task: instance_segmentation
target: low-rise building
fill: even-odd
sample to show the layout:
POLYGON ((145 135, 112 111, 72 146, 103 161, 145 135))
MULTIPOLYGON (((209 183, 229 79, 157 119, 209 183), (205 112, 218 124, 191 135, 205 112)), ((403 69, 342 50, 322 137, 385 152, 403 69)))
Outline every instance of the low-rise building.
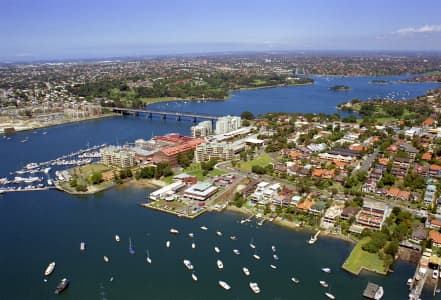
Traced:
POLYGON ((385 219, 389 216, 390 210, 387 204, 380 202, 365 199, 362 208, 359 212, 356 218, 357 223, 364 226, 375 229, 381 229, 385 219))
POLYGON ((155 201, 167 198, 168 197, 173 195, 185 186, 185 182, 179 180, 175 182, 159 189, 154 191, 155 192, 150 193, 149 198, 151 200, 155 201))
POLYGON ((204 181, 206 182, 200 182, 196 184, 191 186, 184 191, 183 196, 187 198, 200 201, 204 201, 211 197, 213 195, 218 191, 218 187, 213 185, 211 182, 204 181))

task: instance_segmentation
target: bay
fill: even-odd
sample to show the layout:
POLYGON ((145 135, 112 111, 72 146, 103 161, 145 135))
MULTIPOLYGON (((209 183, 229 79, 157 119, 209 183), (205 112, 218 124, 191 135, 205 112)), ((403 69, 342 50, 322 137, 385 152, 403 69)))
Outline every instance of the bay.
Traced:
MULTIPOLYGON (((206 214, 195 220, 188 220, 138 207, 152 189, 146 188, 118 188, 91 196, 76 197, 53 190, 41 192, 11 193, 0 196, 0 270, 0 299, 187 299, 251 299, 255 297, 248 286, 249 281, 258 282, 262 290, 261 299, 323 299, 325 290, 318 284, 319 279, 330 282, 330 291, 339 299, 362 299, 361 292, 369 280, 385 286, 385 299, 406 299, 408 292, 405 282, 413 273, 415 266, 398 260, 393 266, 394 272, 386 277, 366 272, 356 278, 339 268, 352 248, 350 243, 322 236, 314 246, 306 245, 310 232, 294 231, 268 223, 260 227, 253 222, 243 226, 238 222, 243 216, 231 212, 206 214), (53 295, 54 287, 63 276, 70 279, 71 287, 59 296, 53 295), (182 263, 186 257, 193 262, 199 281, 194 282, 182 263), (47 282, 43 282, 43 272, 50 261, 57 261, 56 269, 47 282), (226 292, 217 285, 217 280, 226 280, 233 288, 226 292), (252 238, 256 246, 259 262, 251 257, 254 253, 248 244, 252 238), (128 238, 132 239, 136 254, 131 256, 128 251, 128 238), (275 244, 280 261, 273 261, 271 248, 275 244), (191 248, 192 240, 187 235, 190 231, 195 233, 196 250, 191 248), (173 227, 180 230, 182 234, 174 237, 167 232, 173 227), (226 267, 220 272, 215 265, 219 257, 226 267), (244 265, 252 271, 249 279, 240 270, 244 265), (327 275, 319 270, 323 267, 331 267, 333 272, 327 275), (289 279, 294 276, 300 279, 301 284, 293 285, 289 279), (86 252, 79 251, 80 241, 86 241, 86 252), (153 261, 151 265, 146 263, 147 248, 153 261), (221 239, 215 235, 216 229, 225 233, 221 239), (233 255, 232 248, 241 250, 241 256, 233 255), (115 243, 114 234, 120 234, 121 242, 115 243), (210 227, 208 231, 200 231, 201 224, 210 227), (103 255, 110 257, 110 263, 104 264, 103 255), (213 246, 219 246, 221 254, 214 253, 213 246), (165 247, 166 239, 171 241, 171 249, 165 247), (229 240, 230 235, 239 236, 237 241, 229 240), (271 269, 269 264, 277 264, 278 270, 271 269)), ((134 140, 172 132, 189 134, 190 122, 177 122, 173 120, 150 120, 132 117, 115 117, 18 133, 10 139, 0 139, 0 177, 13 176, 8 173, 28 163, 48 160, 83 148, 87 145, 126 143, 134 140), (30 138, 28 142, 20 143, 26 137, 30 138)), ((317 87, 317 94, 336 95, 327 89, 320 91, 320 80, 315 86, 293 87, 236 92, 229 101, 212 103, 187 103, 192 111, 211 112, 239 114, 243 108, 233 103, 245 102, 254 113, 286 109, 271 105, 273 99, 284 101, 280 95, 301 89, 317 87), (261 103, 250 105, 253 95, 259 95, 261 103)), ((411 93, 420 93, 428 86, 415 84, 405 85, 411 93)), ((355 90, 355 84, 360 78, 338 78, 355 90)), ((287 111, 302 111, 295 100, 287 111)), ((365 89, 390 86, 368 85, 365 81, 365 89)), ((301 103, 306 108, 316 103, 301 103)), ((424 298, 429 297, 429 291, 425 291, 424 298)), ((328 101, 336 101, 335 95, 328 101)))

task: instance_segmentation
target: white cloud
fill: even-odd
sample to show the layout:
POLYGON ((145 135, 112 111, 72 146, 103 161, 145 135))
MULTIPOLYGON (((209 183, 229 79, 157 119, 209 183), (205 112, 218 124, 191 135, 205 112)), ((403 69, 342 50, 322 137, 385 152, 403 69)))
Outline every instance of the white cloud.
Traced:
POLYGON ((425 25, 423 26, 418 28, 412 27, 402 28, 396 31, 396 33, 403 34, 422 33, 428 33, 441 32, 441 25, 425 25))

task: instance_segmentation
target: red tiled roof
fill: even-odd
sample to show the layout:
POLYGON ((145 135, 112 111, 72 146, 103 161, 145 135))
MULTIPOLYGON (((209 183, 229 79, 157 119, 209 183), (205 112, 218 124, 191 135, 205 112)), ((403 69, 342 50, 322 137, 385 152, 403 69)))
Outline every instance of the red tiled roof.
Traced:
POLYGON ((437 232, 439 231, 434 230, 430 230, 429 233, 429 239, 438 244, 441 244, 441 233, 437 232))

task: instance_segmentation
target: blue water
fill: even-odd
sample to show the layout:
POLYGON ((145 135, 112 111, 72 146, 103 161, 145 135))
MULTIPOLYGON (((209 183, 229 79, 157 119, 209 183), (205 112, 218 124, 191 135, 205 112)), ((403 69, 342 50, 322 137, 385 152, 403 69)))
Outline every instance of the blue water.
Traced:
POLYGON ((374 98, 388 98, 397 100, 410 99, 422 95, 428 90, 441 87, 439 83, 423 83, 419 84, 398 82, 400 80, 411 76, 377 77, 336 77, 314 76, 315 81, 313 85, 283 87, 241 91, 231 93, 231 97, 225 101, 180 101, 157 103, 148 106, 152 109, 167 110, 187 112, 209 113, 218 115, 239 114, 245 111, 250 111, 256 114, 262 114, 268 112, 326 113, 331 114, 337 112, 336 107, 339 103, 356 98, 363 100, 374 98), (344 93, 330 90, 333 85, 347 85, 352 89, 344 93), (384 79, 391 84, 368 84, 373 79, 384 79))
MULTIPOLYGON (((118 188, 91 196, 72 196, 56 191, 13 193, 0 196, 0 271, 0 299, 160 299, 251 299, 255 298, 248 286, 250 280, 258 282, 262 290, 261 299, 324 299, 324 289, 319 285, 318 280, 328 280, 332 292, 339 299, 361 299, 361 292, 369 280, 384 285, 386 292, 384 299, 406 299, 408 291, 405 282, 413 273, 415 266, 402 262, 395 263, 393 273, 388 276, 365 274, 355 277, 339 268, 352 248, 350 243, 328 238, 321 238, 311 247, 305 243, 311 233, 297 232, 267 223, 260 227, 253 223, 242 225, 238 222, 242 216, 233 213, 207 214, 193 221, 180 218, 139 207, 137 203, 143 201, 151 190, 147 188, 118 188), (72 284, 65 293, 56 298, 52 291, 62 277, 68 277, 72 284), (181 261, 186 257, 193 262, 199 281, 194 283, 181 261), (57 266, 47 283, 43 282, 43 272, 50 261, 56 261, 57 266), (277 245, 278 270, 271 269, 271 244, 277 245), (263 258, 257 262, 252 257, 253 251, 248 245, 252 237, 257 247, 257 253, 263 258), (225 280, 233 287, 228 293, 217 286, 217 280, 225 280), (194 232, 197 248, 193 250, 187 232, 194 232), (215 265, 218 257, 223 260, 225 268, 220 272, 215 265), (137 253, 130 256, 128 249, 129 236, 137 253), (247 279, 240 270, 245 265, 253 274, 247 279), (180 229, 181 235, 171 236, 168 231, 171 227, 180 229), (320 268, 325 266, 334 269, 331 274, 321 273, 320 268), (150 265, 145 262, 147 248, 154 263, 150 265), (86 252, 79 252, 80 241, 86 241, 86 252), (302 281, 298 286, 289 281, 293 275, 302 281), (232 252, 233 247, 241 250, 241 256, 235 256, 232 252), (114 234, 119 234, 122 240, 118 245, 114 240, 114 234), (216 229, 225 232, 221 239, 215 235, 216 229), (239 238, 233 242, 227 237, 234 234, 239 238), (170 250, 165 247, 166 239, 172 242, 170 250), (219 246, 221 254, 214 253, 213 246, 219 246), (103 262, 104 254, 110 258, 108 265, 103 262), (210 228, 206 232, 199 229, 202 224, 210 228)), ((9 140, 0 138, 0 177, 9 176, 9 172, 15 170, 32 161, 45 161, 90 145, 106 143, 119 144, 170 132, 189 134, 190 122, 151 120, 132 117, 117 117, 54 127, 16 134, 9 140), (29 142, 20 143, 27 135, 29 142)), ((231 100, 208 105, 218 105, 219 111, 231 109, 231 103, 245 101, 250 94, 265 93, 266 105, 278 97, 278 93, 311 87, 294 87, 290 88, 250 91, 235 93, 231 100)), ((414 84, 407 87, 420 89, 419 85, 414 84)), ((202 104, 194 103, 195 107, 203 108, 202 104)), ((368 85, 380 88, 388 86, 368 85)), ((350 82, 362 80, 357 77, 350 82)))

